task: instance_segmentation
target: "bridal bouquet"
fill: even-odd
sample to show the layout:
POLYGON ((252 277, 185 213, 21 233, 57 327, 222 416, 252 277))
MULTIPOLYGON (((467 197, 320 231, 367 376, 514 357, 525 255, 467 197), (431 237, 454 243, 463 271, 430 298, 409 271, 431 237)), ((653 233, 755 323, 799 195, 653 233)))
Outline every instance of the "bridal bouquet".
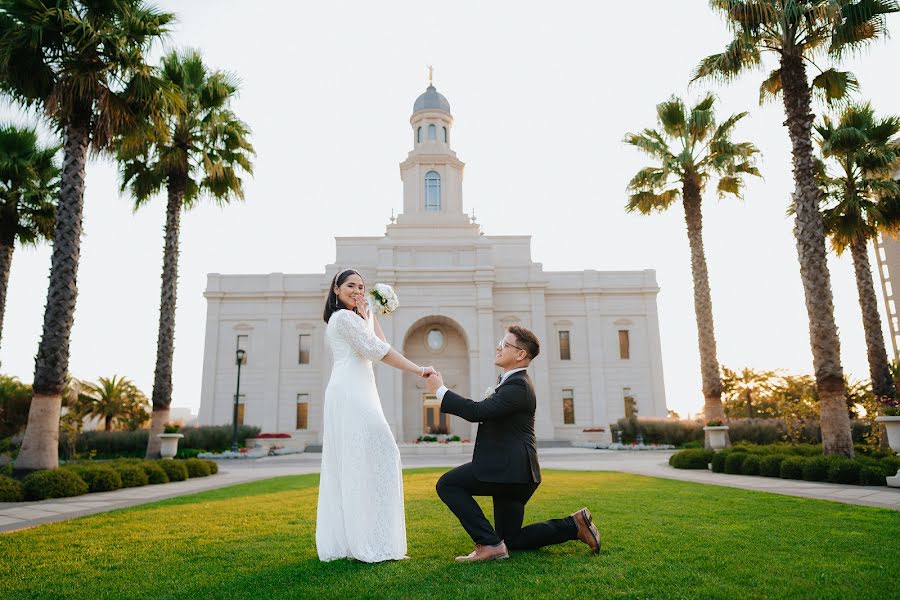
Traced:
POLYGON ((391 286, 379 283, 374 286, 370 292, 370 294, 377 302, 380 306, 379 310, 383 316, 391 313, 399 307, 399 301, 395 292, 391 286))

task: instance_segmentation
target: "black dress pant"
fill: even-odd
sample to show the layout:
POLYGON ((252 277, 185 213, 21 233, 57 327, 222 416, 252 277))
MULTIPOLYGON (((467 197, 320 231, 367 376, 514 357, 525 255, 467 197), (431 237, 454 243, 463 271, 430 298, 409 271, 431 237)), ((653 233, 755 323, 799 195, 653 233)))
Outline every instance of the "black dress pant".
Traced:
POLYGON ((551 520, 522 527, 525 505, 538 487, 538 483, 504 483, 484 482, 476 479, 472 463, 467 463, 449 471, 440 478, 436 486, 439 497, 450 509, 476 544, 497 545, 503 540, 509 550, 532 549, 577 539, 577 525, 571 516, 551 520), (473 496, 489 496, 493 497, 495 529, 489 522, 473 496))

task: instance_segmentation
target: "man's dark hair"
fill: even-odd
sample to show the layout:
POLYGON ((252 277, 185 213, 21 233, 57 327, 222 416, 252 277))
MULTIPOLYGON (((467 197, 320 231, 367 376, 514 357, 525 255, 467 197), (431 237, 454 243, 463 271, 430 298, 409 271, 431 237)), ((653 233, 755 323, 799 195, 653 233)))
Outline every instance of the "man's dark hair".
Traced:
POLYGON ((518 325, 508 326, 508 331, 516 337, 518 343, 526 352, 530 360, 532 360, 537 357, 540 351, 540 343, 537 337, 533 332, 526 328, 518 325))

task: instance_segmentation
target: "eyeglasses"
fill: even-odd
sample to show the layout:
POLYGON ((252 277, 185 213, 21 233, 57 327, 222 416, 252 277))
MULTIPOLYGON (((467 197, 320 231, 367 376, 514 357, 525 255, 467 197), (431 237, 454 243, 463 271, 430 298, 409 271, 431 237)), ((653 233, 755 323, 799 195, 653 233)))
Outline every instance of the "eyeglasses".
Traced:
POLYGON ((498 344, 496 348, 501 351, 507 347, 511 347, 516 348, 516 349, 525 351, 525 349, 510 343, 505 340, 501 340, 498 344))

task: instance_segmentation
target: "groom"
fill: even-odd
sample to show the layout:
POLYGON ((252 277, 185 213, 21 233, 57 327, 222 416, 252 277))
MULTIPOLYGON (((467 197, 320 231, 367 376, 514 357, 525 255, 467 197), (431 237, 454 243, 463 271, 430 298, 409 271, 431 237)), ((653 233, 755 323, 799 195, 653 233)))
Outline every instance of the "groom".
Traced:
POLYGON ((600 552, 600 535, 587 508, 583 508, 569 516, 522 527, 525 506, 541 482, 534 429, 536 401, 534 389, 526 369, 539 352, 539 342, 534 333, 523 327, 511 326, 496 349, 495 364, 504 371, 493 393, 480 402, 474 402, 446 389, 440 373, 431 374, 426 381, 428 388, 441 402, 441 412, 458 416, 468 421, 480 423, 472 461, 445 473, 439 480, 436 487, 438 495, 454 514, 475 543, 475 550, 468 555, 455 558, 460 563, 508 558, 508 550, 533 549, 577 539, 588 545, 595 555, 600 552), (493 497, 495 529, 488 521, 473 496, 489 496, 493 497))

